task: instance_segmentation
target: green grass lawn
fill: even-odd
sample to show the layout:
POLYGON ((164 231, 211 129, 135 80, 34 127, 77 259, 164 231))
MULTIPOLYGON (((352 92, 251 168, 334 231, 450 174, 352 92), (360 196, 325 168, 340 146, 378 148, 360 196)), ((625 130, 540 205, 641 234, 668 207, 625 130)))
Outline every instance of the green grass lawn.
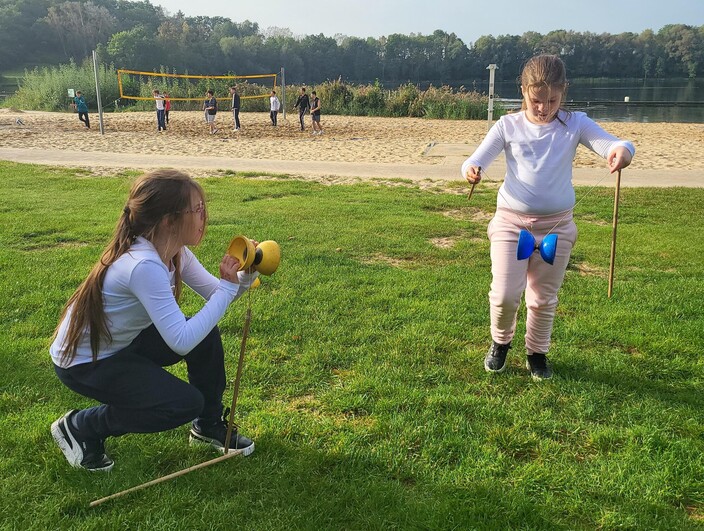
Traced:
MULTIPOLYGON (((579 204, 576 214, 579 237, 560 297, 551 353, 556 376, 551 382, 533 383, 524 368, 523 327, 519 328, 506 373, 495 376, 484 372, 482 361, 489 344, 488 299, 490 268, 486 227, 495 203, 496 189, 478 187, 470 203, 463 194, 367 184, 329 186, 286 179, 259 180, 235 176, 202 180, 209 199, 210 227, 196 255, 214 273, 232 235, 278 240, 283 250, 280 269, 251 294, 234 304, 222 322, 229 374, 234 377, 246 306, 251 302, 253 316, 237 414, 243 433, 255 439, 257 451, 250 457, 232 459, 90 509, 93 500, 213 458, 217 454, 187 445, 187 426, 160 434, 134 435, 108 440, 106 448, 117 464, 111 474, 92 474, 70 468, 49 434, 49 424, 69 409, 94 404, 64 387, 54 375, 47 349, 62 306, 96 261, 122 209, 133 174, 99 179, 83 172, 0 162, 3 197, 0 207, 0 372, 0 527, 12 529, 704 529, 704 364, 701 353, 704 342, 704 189, 623 189, 614 295, 606 299, 613 189, 595 189, 579 204)), ((200 308, 195 296, 187 292, 183 305, 188 315, 200 308)), ((185 378, 184 366, 173 370, 185 378)), ((224 400, 231 401, 231 382, 224 400)))

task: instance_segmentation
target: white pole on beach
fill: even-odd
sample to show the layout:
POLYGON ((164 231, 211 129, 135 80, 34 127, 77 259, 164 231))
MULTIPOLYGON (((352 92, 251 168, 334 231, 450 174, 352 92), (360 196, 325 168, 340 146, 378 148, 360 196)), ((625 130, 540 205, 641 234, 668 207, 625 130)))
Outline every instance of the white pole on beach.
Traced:
POLYGON ((101 135, 104 135, 103 114, 102 110, 102 106, 98 76, 97 55, 95 49, 92 53, 94 66, 94 72, 96 87, 96 94, 98 110, 100 131, 101 135))
POLYGON ((283 119, 285 122, 286 118, 286 101, 285 94, 286 96, 285 73, 284 68, 282 65, 281 70, 281 88, 282 104, 281 106, 283 110, 283 119))
POLYGON ((489 81, 489 91, 488 95, 489 99, 488 106, 488 116, 487 131, 491 127, 493 119, 494 90, 495 72, 498 68, 496 64, 490 64, 486 69, 490 70, 489 81))

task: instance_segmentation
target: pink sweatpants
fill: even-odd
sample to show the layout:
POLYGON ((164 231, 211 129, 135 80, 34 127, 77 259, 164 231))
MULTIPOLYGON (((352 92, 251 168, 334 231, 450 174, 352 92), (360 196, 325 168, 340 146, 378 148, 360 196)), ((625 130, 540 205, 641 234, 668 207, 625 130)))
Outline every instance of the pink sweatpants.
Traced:
POLYGON ((557 293, 563 281, 571 252, 577 237, 577 229, 571 213, 546 216, 518 215, 509 210, 499 208, 488 226, 488 235, 491 243, 492 281, 489 295, 491 319, 491 334, 494 341, 501 344, 509 343, 515 335, 517 313, 524 290, 527 313, 525 343, 527 350, 533 352, 548 353, 553 323, 558 300, 557 293), (549 230, 558 235, 556 255, 553 266, 544 261, 537 250, 527 260, 518 260, 516 255, 519 233, 524 228, 530 231, 539 243, 549 230), (563 215, 563 220, 554 228, 563 215))

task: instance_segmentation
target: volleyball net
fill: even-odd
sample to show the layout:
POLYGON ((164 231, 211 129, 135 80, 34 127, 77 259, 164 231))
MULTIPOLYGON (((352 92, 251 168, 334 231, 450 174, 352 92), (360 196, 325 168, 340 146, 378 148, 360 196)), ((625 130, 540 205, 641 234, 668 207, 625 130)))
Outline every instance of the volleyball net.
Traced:
POLYGON ((248 99, 269 98, 271 90, 277 89, 278 73, 270 74, 242 75, 195 75, 148 72, 122 69, 117 69, 117 76, 120 99, 142 101, 153 100, 153 90, 168 94, 170 100, 188 102, 203 101, 206 91, 212 90, 217 97, 222 97, 229 94, 229 87, 235 86, 241 99, 248 99))

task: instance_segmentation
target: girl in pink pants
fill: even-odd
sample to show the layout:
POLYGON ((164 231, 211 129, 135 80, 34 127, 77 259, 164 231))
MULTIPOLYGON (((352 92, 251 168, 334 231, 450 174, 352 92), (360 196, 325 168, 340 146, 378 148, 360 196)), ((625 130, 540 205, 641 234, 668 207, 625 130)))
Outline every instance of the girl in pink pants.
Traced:
POLYGON ((471 185, 481 181, 481 168, 487 168, 503 150, 506 157, 506 174, 497 199, 497 211, 488 228, 488 235, 491 243, 492 281, 489 295, 492 344, 484 360, 485 369, 490 372, 502 372, 506 366, 506 357, 515 333, 518 309, 524 292, 527 311, 525 344, 527 351, 526 365, 534 379, 543 380, 552 377, 552 369, 547 357, 558 298, 558 294, 578 232, 571 215, 576 200, 572 182, 572 165, 579 143, 606 158, 611 174, 629 165, 635 152, 633 144, 612 136, 581 112, 568 112, 560 106, 566 93, 567 83, 564 63, 555 55, 539 55, 529 60, 524 67, 520 78, 523 97, 522 111, 502 117, 491 129, 476 151, 462 164, 462 174, 471 185), (520 231, 528 231, 538 244, 549 234, 558 235, 553 264, 544 260, 541 254, 534 252, 526 259, 518 259, 517 250, 520 231))

